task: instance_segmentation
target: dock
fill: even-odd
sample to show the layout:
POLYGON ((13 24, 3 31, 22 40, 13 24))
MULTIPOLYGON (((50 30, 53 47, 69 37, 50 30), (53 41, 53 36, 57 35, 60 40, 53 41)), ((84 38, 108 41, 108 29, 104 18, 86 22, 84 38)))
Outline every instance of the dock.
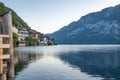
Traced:
POLYGON ((2 15, 0 15, 0 80, 14 80, 14 69, 13 54, 13 44, 12 29, 12 21, 11 12, 7 12, 9 13, 6 13, 2 15))

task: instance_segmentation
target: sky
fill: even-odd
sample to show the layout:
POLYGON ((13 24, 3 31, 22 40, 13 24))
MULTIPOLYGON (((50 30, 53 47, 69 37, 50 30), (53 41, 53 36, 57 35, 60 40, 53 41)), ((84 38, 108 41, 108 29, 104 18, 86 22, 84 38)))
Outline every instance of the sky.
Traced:
POLYGON ((72 22, 75 21, 79 20, 81 17, 89 13, 99 11, 107 7, 115 6, 116 5, 120 4, 120 0, 0 0, 0 2, 2 2, 8 7, 12 9, 28 24, 31 28, 36 30, 42 33, 52 33, 56 31, 65 26, 66 26, 72 22))

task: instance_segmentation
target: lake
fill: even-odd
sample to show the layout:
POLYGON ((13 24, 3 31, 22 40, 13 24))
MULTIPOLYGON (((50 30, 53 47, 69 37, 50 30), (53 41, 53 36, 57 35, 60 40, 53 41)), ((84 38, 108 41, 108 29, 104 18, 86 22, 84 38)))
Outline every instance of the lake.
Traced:
POLYGON ((15 55, 14 59, 15 63, 15 73, 16 75, 15 80, 120 80, 120 45, 58 45, 56 46, 45 46, 27 47, 19 47, 15 48, 15 55))

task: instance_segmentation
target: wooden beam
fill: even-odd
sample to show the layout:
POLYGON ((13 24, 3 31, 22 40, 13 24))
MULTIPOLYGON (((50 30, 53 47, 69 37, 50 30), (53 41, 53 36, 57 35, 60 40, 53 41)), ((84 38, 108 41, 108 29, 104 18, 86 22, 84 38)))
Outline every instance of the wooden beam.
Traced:
POLYGON ((3 67, 5 67, 6 66, 7 68, 7 63, 3 63, 3 67))
POLYGON ((10 44, 0 44, 0 48, 10 48, 10 44))
POLYGON ((0 37, 0 44, 3 44, 3 38, 0 37))
POLYGON ((0 55, 0 59, 10 59, 10 55, 8 54, 4 55, 0 55))
POLYGON ((3 49, 1 47, 0 49, 0 55, 4 54, 3 53, 3 49))
POLYGON ((7 35, 0 35, 1 38, 9 38, 11 36, 7 35))
MULTIPOLYGON (((0 74, 2 74, 3 70, 3 60, 0 60, 0 74)), ((1 80, 1 79, 0 78, 0 80, 1 80)))
POLYGON ((8 21, 6 25, 8 26, 8 30, 9 34, 10 38, 9 36, 10 43, 10 47, 9 51, 10 55, 10 60, 9 61, 10 65, 8 67, 9 71, 8 69, 8 78, 13 78, 13 80, 15 76, 14 73, 14 58, 13 45, 13 41, 12 28, 12 15, 11 14, 13 13, 9 12, 6 16, 7 16, 7 19, 8 21))
MULTIPOLYGON (((0 74, 2 74, 3 70, 3 60, 0 59, 0 74)), ((2 46, 3 39, 0 37, 0 46, 2 46)), ((3 53, 3 49, 1 47, 0 49, 0 55, 4 54, 3 53)), ((0 79, 1 80, 1 77, 0 79)))

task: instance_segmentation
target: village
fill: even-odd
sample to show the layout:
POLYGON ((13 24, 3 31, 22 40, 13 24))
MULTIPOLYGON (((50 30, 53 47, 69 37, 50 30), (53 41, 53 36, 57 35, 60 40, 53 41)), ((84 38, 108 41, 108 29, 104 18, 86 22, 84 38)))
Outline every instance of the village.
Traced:
POLYGON ((55 39, 51 39, 47 36, 45 36, 41 33, 35 30, 31 29, 28 30, 27 28, 21 28, 17 29, 16 27, 12 25, 12 19, 11 12, 7 12, 9 13, 6 13, 2 15, 0 15, 0 80, 14 80, 14 75, 15 77, 14 70, 14 65, 15 67, 14 60, 14 53, 13 48, 19 46, 17 47, 28 46, 41 46, 56 45, 55 41, 53 40, 55 39))
MULTIPOLYGON (((16 41, 15 43, 14 41, 15 46, 43 46, 52 45, 56 45, 56 44, 55 40, 50 38, 47 36, 45 36, 41 33, 37 31, 32 29, 28 30, 26 28, 22 28, 18 29, 17 28, 13 26, 12 28, 13 34, 14 32, 13 37, 15 33, 17 37, 18 37, 16 41)), ((14 40, 14 37, 13 38, 14 40)))

